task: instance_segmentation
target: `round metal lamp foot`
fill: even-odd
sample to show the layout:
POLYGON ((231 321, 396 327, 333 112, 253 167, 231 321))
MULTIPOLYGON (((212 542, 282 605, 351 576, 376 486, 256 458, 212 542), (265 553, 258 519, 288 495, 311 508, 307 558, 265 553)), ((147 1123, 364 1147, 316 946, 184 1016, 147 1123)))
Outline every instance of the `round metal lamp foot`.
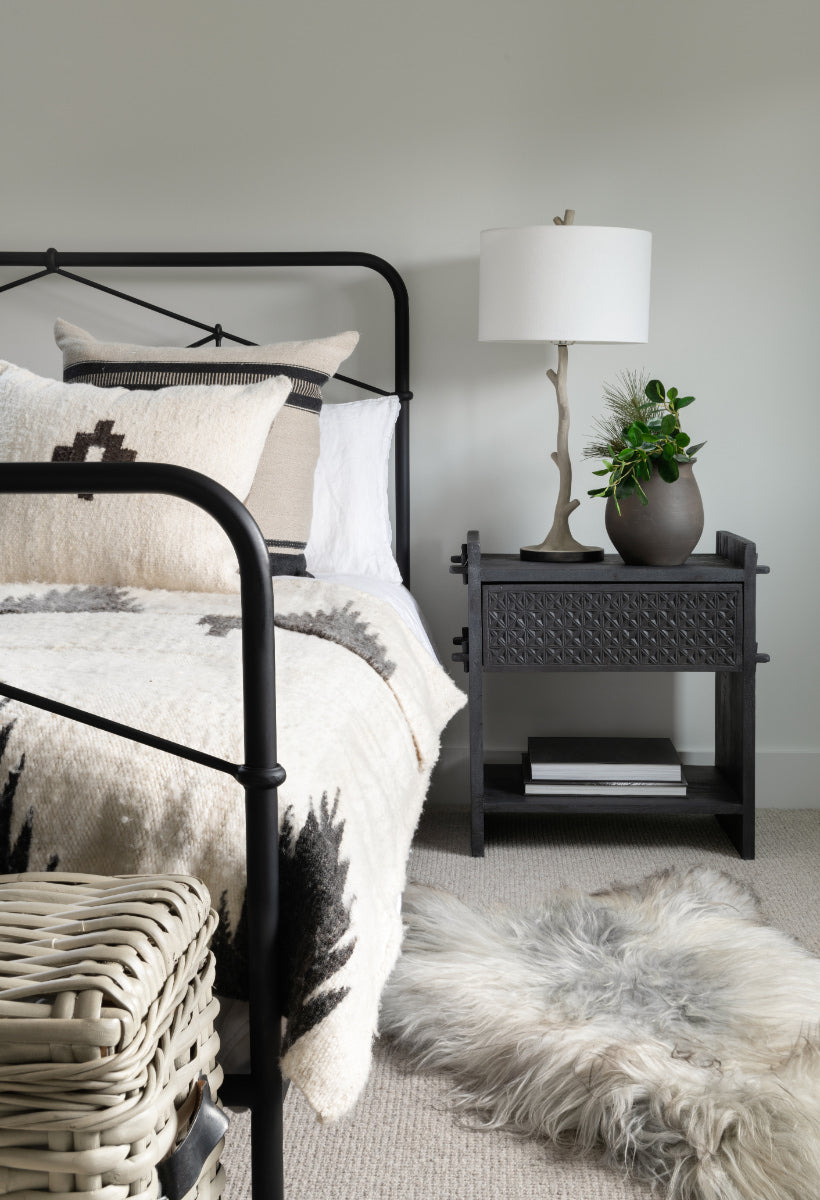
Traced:
POLYGON ((537 546, 528 546, 520 548, 520 558, 524 560, 550 562, 586 562, 601 561, 605 555, 602 547, 588 547, 580 546, 576 549, 568 550, 544 550, 537 546))

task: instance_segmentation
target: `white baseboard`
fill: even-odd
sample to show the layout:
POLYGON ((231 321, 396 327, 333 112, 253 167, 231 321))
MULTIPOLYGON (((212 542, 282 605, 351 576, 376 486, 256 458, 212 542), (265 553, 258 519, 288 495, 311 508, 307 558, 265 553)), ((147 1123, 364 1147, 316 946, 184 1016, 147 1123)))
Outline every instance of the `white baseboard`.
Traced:
POLYGON ((756 808, 796 809, 820 809, 820 751, 764 751, 756 754, 756 808))
MULTIPOLYGON (((756 754, 756 807, 761 808, 794 809, 820 809, 820 751, 766 750, 756 754)), ((468 752, 466 747, 444 747, 434 772, 427 803, 429 807, 444 808, 469 808, 468 752)), ((697 752, 683 752, 681 756, 684 762, 696 763, 706 761, 705 755, 697 752)), ((494 754, 493 759, 517 761, 521 753, 494 754)))

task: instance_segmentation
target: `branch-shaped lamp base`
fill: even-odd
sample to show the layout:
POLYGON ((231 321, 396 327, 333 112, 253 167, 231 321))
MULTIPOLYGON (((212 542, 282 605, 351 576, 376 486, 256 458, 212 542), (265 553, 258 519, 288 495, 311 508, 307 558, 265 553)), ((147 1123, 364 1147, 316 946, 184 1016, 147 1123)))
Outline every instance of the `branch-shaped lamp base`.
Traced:
POLYGON ((546 537, 540 544, 522 547, 519 556, 524 560, 567 562, 598 561, 603 558, 603 548, 584 545, 576 541, 569 530, 569 516, 579 505, 579 500, 571 498, 572 472, 568 446, 569 418, 569 408, 567 390, 568 344, 558 343, 558 373, 551 369, 546 372, 555 388, 558 407, 558 423, 557 450, 550 455, 559 472, 559 491, 555 509, 553 523, 546 537))

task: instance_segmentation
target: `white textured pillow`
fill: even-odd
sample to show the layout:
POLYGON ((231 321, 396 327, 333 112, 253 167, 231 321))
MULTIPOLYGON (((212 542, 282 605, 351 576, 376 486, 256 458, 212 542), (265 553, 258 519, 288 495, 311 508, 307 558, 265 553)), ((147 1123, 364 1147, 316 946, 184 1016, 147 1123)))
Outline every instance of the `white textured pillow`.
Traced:
MULTIPOLYGON (((210 475, 242 500, 248 495, 270 427, 290 392, 291 382, 285 375, 242 386, 171 387, 152 392, 64 383, 42 377, 0 360, 0 461, 129 461, 174 463, 210 475)), ((235 553, 223 529, 197 506, 174 496, 105 494, 88 497, 60 495, 0 495, 0 580, 126 585, 198 591, 237 591, 239 582, 235 553)))
POLYGON ((320 417, 320 452, 314 480, 313 517, 306 552, 307 569, 314 574, 339 574, 366 575, 401 583, 401 575, 392 551, 392 534, 388 502, 389 453, 400 403, 396 396, 324 405, 320 417))
POLYGON ((266 443, 246 503, 268 543, 272 574, 305 574, 305 543, 310 529, 314 474, 319 452, 319 414, 322 404, 321 388, 356 347, 359 333, 351 331, 320 339, 250 346, 153 347, 96 341, 87 331, 58 319, 54 335, 63 353, 64 381, 142 389, 194 384, 234 384, 256 382, 271 375, 286 375, 291 381, 292 391, 266 443))

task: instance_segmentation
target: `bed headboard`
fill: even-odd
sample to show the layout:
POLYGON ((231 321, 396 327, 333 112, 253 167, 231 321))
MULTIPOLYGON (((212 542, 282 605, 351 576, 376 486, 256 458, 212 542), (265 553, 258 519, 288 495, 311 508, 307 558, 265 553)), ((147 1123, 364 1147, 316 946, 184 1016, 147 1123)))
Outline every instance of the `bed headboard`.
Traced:
POLYGON ((51 248, 43 252, 0 252, 0 265, 38 269, 0 285, 1 293, 50 275, 56 274, 171 318, 205 332, 205 336, 191 344, 197 346, 228 339, 239 344, 252 345, 251 341, 220 326, 202 322, 76 273, 69 268, 183 268, 302 268, 362 267, 380 274, 391 288, 394 311, 394 384, 392 392, 341 374, 335 376, 339 381, 378 395, 396 394, 401 402, 395 433, 395 523, 396 559, 405 585, 409 586, 409 402, 412 396, 409 386, 409 311, 407 289, 401 276, 391 264, 376 255, 348 251, 322 252, 88 252, 68 253, 51 248))

